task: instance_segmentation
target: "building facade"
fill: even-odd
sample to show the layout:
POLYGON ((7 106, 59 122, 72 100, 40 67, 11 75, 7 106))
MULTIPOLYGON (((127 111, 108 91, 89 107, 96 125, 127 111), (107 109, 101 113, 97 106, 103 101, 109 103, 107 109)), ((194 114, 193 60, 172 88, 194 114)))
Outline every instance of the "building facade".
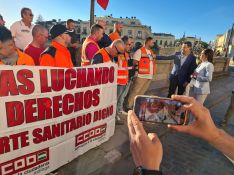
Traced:
POLYGON ((233 31, 229 30, 227 30, 229 31, 224 34, 220 34, 216 36, 215 43, 215 48, 216 52, 219 52, 221 56, 222 55, 225 55, 228 48, 228 56, 234 56, 234 29, 233 31), (230 42, 229 44, 229 40, 230 38, 230 42), (232 37, 231 35, 232 32, 232 37))
MULTIPOLYGON (((106 29, 106 34, 113 32, 114 28, 114 23, 116 22, 120 22, 124 25, 123 30, 121 34, 121 36, 126 36, 124 35, 130 36, 134 38, 135 42, 140 42, 143 44, 146 38, 153 35, 151 31, 151 27, 150 26, 142 25, 139 19, 135 19, 137 18, 135 17, 128 18, 130 17, 122 18, 123 17, 118 18, 115 18, 111 16, 105 16, 103 17, 95 17, 95 22, 98 20, 105 20, 107 24, 106 29)), ((80 34, 81 42, 90 34, 90 26, 89 21, 76 20, 76 29, 77 34, 80 34)), ((54 20, 41 22, 37 23, 43 25, 48 29, 50 29, 54 24, 59 23, 66 25, 66 21, 62 21, 53 19, 54 20)))
POLYGON ((153 37, 157 46, 161 48, 170 47, 174 47, 175 43, 175 36, 171 34, 161 33, 153 33, 153 37))

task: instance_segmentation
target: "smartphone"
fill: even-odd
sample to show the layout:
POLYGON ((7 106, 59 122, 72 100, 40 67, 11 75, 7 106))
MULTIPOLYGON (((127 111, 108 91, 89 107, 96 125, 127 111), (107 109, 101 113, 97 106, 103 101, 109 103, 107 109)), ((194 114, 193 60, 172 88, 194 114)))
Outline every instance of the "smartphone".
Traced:
POLYGON ((134 106, 134 111, 135 113, 138 117, 140 121, 151 122, 167 124, 180 125, 184 125, 188 124, 189 119, 188 118, 188 112, 182 107, 183 105, 181 102, 177 101, 167 98, 163 98, 155 96, 151 96, 139 95, 135 97, 134 106))

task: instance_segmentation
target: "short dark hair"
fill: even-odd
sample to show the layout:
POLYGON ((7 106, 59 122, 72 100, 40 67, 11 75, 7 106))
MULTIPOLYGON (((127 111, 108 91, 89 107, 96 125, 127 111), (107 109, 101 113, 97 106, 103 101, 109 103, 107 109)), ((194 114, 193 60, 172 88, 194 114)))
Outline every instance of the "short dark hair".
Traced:
POLYGON ((0 29, 0 41, 3 42, 10 40, 14 39, 12 37, 11 31, 6 28, 7 27, 1 26, 0 29))
POLYGON ((3 18, 1 14, 0 15, 0 19, 3 20, 3 18))
POLYGON ((190 41, 186 41, 182 43, 185 44, 190 48, 192 48, 192 43, 190 41))
POLYGON ((21 9, 21 16, 23 19, 23 13, 24 15, 26 11, 31 11, 31 9, 26 7, 25 7, 21 9))
POLYGON ((75 23, 76 22, 72 19, 68 19, 66 22, 67 25, 71 23, 75 23))
POLYGON ((129 37, 128 36, 124 36, 121 38, 125 45, 128 41, 129 39, 129 37))
POLYGON ((212 63, 213 63, 213 61, 214 51, 211 49, 207 49, 203 50, 204 55, 206 56, 208 61, 212 63))
POLYGON ((145 41, 145 44, 150 41, 154 39, 151 37, 147 37, 145 41))
POLYGON ((102 26, 98 24, 95 24, 91 26, 91 35, 95 33, 101 29, 103 29, 103 27, 102 26))

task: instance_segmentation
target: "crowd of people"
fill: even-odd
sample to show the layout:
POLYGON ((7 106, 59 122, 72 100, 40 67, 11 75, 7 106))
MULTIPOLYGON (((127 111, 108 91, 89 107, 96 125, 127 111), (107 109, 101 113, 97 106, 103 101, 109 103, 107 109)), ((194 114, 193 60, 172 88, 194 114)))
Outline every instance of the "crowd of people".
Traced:
MULTIPOLYGON (((86 66, 103 63, 112 62, 116 64, 118 68, 117 79, 117 95, 116 124, 123 124, 122 116, 133 108, 134 100, 135 96, 145 94, 156 72, 156 60, 165 59, 173 59, 174 61, 169 80, 169 86, 168 99, 174 94, 192 96, 198 101, 189 97, 179 96, 173 96, 174 99, 188 104, 187 107, 192 113, 195 119, 193 124, 188 126, 169 126, 172 128, 181 132, 186 132, 204 139, 222 151, 231 158, 234 159, 234 140, 224 132, 217 129, 214 124, 207 109, 202 106, 207 96, 210 92, 210 84, 214 70, 212 62, 214 52, 210 49, 203 50, 200 57, 201 63, 197 66, 196 59, 192 52, 192 42, 184 42, 180 52, 170 56, 156 56, 151 48, 155 45, 152 37, 147 37, 143 45, 135 44, 134 38, 127 36, 120 36, 124 25, 118 21, 114 25, 114 31, 108 35, 105 33, 106 25, 106 21, 102 20, 98 20, 90 29, 91 33, 83 42, 81 48, 80 39, 75 32, 75 20, 68 19, 66 25, 58 24, 52 26, 49 31, 42 25, 32 23, 34 16, 30 8, 21 8, 21 20, 16 22, 11 25, 10 30, 5 27, 5 21, 0 14, 0 65, 14 65, 46 66, 70 68, 75 67, 79 65, 76 55, 79 47, 81 50, 81 55, 80 66, 86 66), (218 138, 226 139, 224 145, 220 144, 222 140, 218 138), (47 46, 49 36, 51 39, 51 43, 47 46)), ((134 160, 137 165, 150 170, 159 170, 160 163, 162 159, 162 146, 159 140, 155 134, 150 134, 146 135, 145 131, 133 112, 128 112, 128 124, 131 142, 131 146, 134 160), (137 138, 141 135, 142 139, 137 138), (145 146, 138 146, 140 144, 145 146)))

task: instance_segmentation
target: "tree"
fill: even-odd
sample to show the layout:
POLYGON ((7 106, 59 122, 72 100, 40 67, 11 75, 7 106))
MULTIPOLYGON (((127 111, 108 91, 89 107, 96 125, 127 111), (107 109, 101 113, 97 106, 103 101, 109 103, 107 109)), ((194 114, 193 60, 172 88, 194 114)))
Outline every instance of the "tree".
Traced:
POLYGON ((36 20, 36 24, 38 24, 44 21, 42 16, 43 15, 39 14, 36 20))

